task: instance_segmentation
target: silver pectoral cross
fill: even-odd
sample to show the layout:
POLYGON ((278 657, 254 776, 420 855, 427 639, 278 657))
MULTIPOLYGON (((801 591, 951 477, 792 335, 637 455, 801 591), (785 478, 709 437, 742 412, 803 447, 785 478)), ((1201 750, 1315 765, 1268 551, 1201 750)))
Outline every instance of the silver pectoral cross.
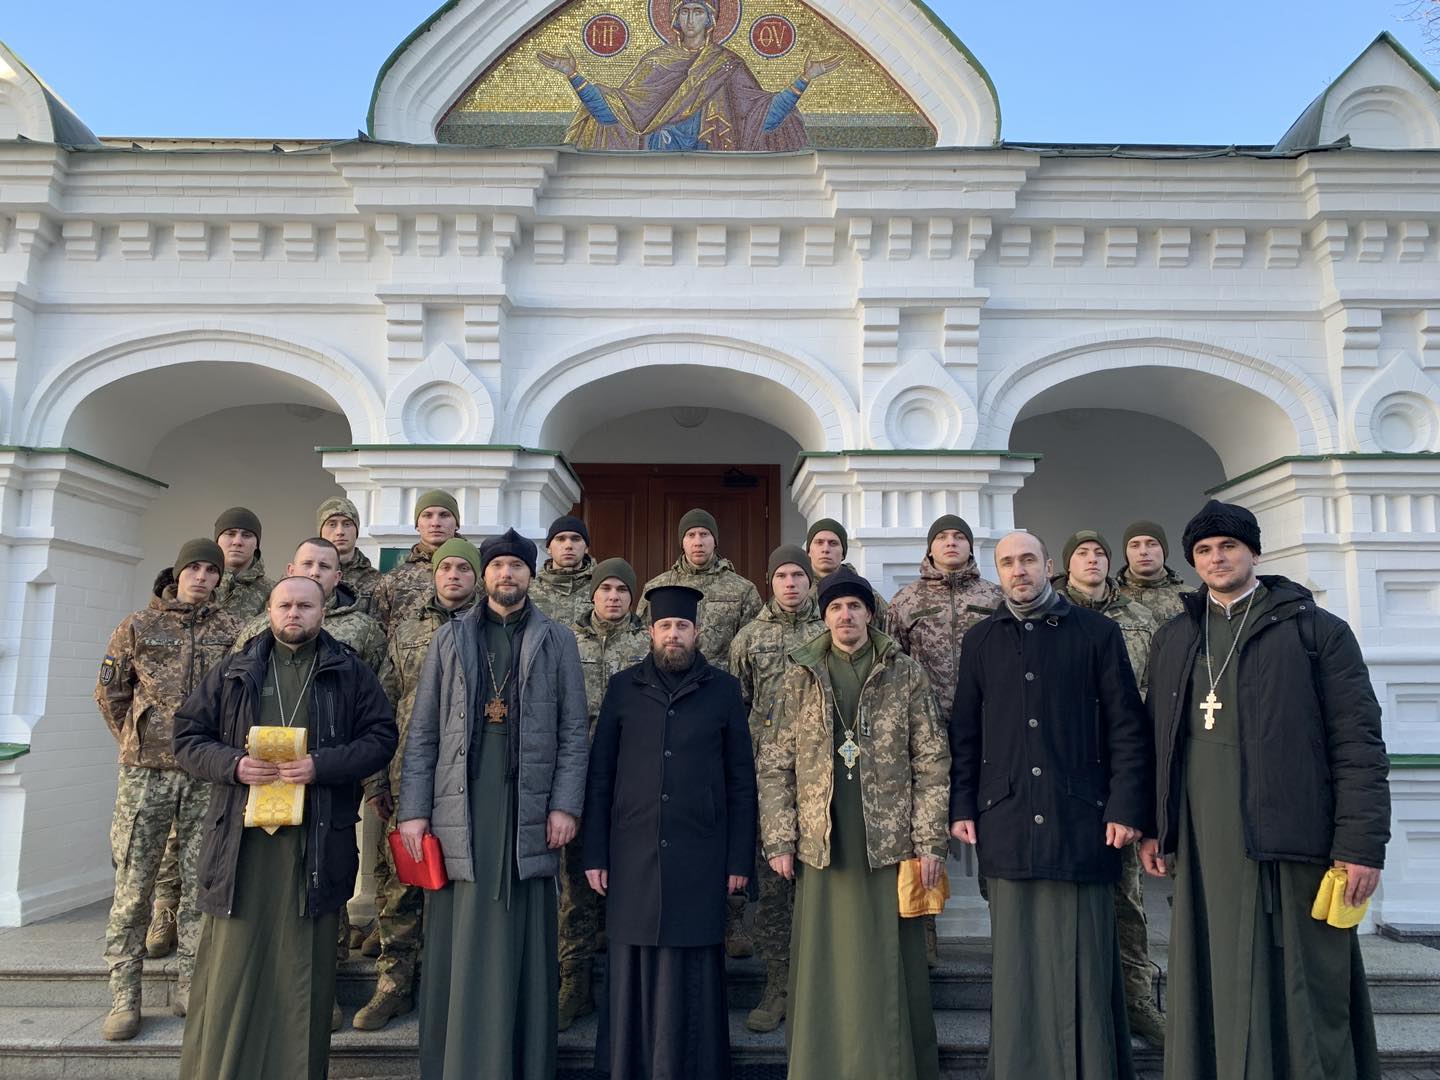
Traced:
POLYGON ((853 778, 851 772, 854 768, 859 756, 860 748, 848 734, 845 742, 839 747, 837 752, 844 762, 847 770, 847 779, 853 778))
POLYGON ((1212 730, 1215 725, 1215 712, 1223 709, 1223 705, 1216 696, 1212 689, 1201 704, 1200 709, 1206 714, 1204 725, 1205 730, 1212 730))

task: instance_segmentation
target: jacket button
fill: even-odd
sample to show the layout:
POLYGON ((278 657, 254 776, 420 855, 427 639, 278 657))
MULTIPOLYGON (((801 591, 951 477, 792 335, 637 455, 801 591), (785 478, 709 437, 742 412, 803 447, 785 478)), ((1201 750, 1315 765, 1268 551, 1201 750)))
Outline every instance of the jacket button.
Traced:
POLYGON ((664 758, 671 758, 674 754, 668 749, 664 751, 664 758))
POLYGON ((667 792, 666 794, 662 794, 662 802, 666 802, 670 801, 670 797, 667 792))
POLYGON ((671 717, 675 716, 675 709, 669 709, 667 715, 667 716, 671 717))
POLYGON ((459 719, 465 719, 465 713, 462 709, 459 713, 459 719))
POLYGON ((1038 814, 1034 816, 1034 823, 1038 825, 1043 825, 1045 820, 1043 815, 1038 814))
POLYGON ((661 840, 660 845, 663 849, 668 847, 668 840, 661 840))
POLYGON ((1028 722, 1028 726, 1031 728, 1038 728, 1038 719, 1032 718, 1028 722))
POLYGON ((458 789, 458 793, 463 794, 465 789, 464 788, 462 784, 458 789))
POLYGON ((1032 767, 1031 771, 1033 776, 1038 777, 1042 775, 1042 768, 1038 767, 1032 767))
POLYGON ((464 756, 465 752, 465 748, 461 747, 459 750, 459 756, 464 756))
POLYGON ((1030 672, 1026 672, 1024 677, 1027 682, 1033 682, 1035 678, 1034 673, 1030 672))
POLYGON ((1025 631, 1033 631, 1034 627, 1033 623, 1027 621, 1024 625, 1025 631))

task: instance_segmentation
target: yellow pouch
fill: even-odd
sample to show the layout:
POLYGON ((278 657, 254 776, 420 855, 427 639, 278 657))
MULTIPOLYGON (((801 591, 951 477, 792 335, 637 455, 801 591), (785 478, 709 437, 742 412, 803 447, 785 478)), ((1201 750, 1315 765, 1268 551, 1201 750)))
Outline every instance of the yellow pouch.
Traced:
POLYGON ((942 864, 940 880, 934 888, 926 889, 922 882, 921 859, 911 859, 900 862, 897 881, 900 918, 912 918, 940 914, 951 895, 947 872, 942 864))
POLYGON ((1345 903, 1343 898, 1348 882, 1348 875, 1345 869, 1333 866, 1323 877, 1312 908, 1312 917, 1340 929, 1347 929, 1357 926, 1364 918, 1369 906, 1369 901, 1358 907, 1351 906, 1345 903))
MULTIPOLYGON (((264 828, 272 836, 280 827, 303 824, 305 786, 281 781, 260 785, 250 785, 244 815, 244 826, 264 828)), ((273 726, 257 726, 251 728, 247 736, 247 754, 266 762, 279 763, 298 760, 307 753, 307 730, 303 728, 289 728, 273 726)))

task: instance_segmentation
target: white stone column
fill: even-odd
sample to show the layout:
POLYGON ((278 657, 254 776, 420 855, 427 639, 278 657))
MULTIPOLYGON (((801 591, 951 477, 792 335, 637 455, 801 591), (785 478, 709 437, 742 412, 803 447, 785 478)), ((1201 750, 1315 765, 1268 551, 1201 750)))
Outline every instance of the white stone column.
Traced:
POLYGON ((14 926, 44 918, 111 895, 114 879, 108 837, 117 779, 117 748, 91 697, 110 630, 132 611, 143 515, 165 486, 159 482, 74 451, 0 448, 0 588, 4 594, 0 662, 0 742, 13 748, 0 763, 0 925, 14 926))
POLYGON ((1261 522, 1264 554, 1260 573, 1280 573, 1312 589, 1319 604, 1348 621, 1361 644, 1384 715, 1384 734, 1391 758, 1392 836, 1384 877, 1371 914, 1374 922, 1434 923, 1436 880, 1432 867, 1440 860, 1440 530, 1440 454, 1343 454, 1285 459, 1232 481, 1215 491, 1216 497, 1248 506, 1261 522))

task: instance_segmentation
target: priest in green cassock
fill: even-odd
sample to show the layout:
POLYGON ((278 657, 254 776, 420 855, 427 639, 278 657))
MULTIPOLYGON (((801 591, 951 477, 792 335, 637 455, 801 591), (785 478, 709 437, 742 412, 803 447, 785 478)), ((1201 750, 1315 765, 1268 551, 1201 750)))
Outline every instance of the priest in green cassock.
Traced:
POLYGON ((359 862, 354 826, 359 816, 362 781, 386 764, 398 741, 393 714, 377 678, 359 656, 322 630, 326 596, 314 579, 293 576, 280 581, 269 594, 270 629, 214 668, 176 714, 173 753, 186 772, 213 785, 198 871, 198 908, 204 915, 182 1049, 180 1076, 208 1080, 322 1080, 327 1074, 335 980, 338 913, 352 895, 359 862), (248 825, 246 809, 251 787, 280 781, 303 788, 303 809, 296 824, 248 825), (302 737, 286 736, 305 749, 297 758, 278 762, 247 750, 247 737, 255 727, 304 732, 302 737))
POLYGON ((1343 901, 1352 907, 1362 906, 1376 890, 1390 833, 1389 764, 1381 732, 1381 713, 1357 639, 1343 620, 1317 606, 1309 590, 1281 576, 1257 576, 1262 537, 1256 517, 1243 507, 1211 500, 1186 527, 1182 547, 1205 587, 1183 597, 1184 611, 1156 633, 1151 656, 1149 704, 1157 742, 1157 831, 1141 845, 1141 860, 1152 874, 1176 873, 1171 935, 1165 1070, 1166 1080, 1372 1080, 1381 1076, 1373 1017, 1356 927, 1352 918, 1314 918, 1314 903, 1326 876, 1344 874, 1343 901))
POLYGON ((436 631, 420 675, 403 757, 397 819, 405 848, 418 860, 427 831, 438 839, 451 883, 427 895, 419 998, 421 1075, 425 1080, 516 1079, 549 1080, 555 1076, 558 1014, 557 901, 555 881, 562 848, 574 838, 582 809, 589 745, 584 677, 574 633, 545 616, 527 595, 536 570, 537 545, 512 529, 481 544, 485 602, 436 631))
POLYGON ((999 1080, 1126 1080, 1134 1077, 1114 901, 1123 848, 1137 841, 1152 819, 1152 748, 1149 727, 1119 626, 1105 615, 1073 604, 1050 584, 1051 564, 1042 541, 1019 531, 1001 539, 994 556, 1005 603, 964 637, 950 727, 952 836, 977 847, 980 869, 988 881, 993 943, 993 1001, 988 1077, 999 1080))
POLYGON ((771 726, 762 733, 757 750, 762 846, 773 871, 796 882, 792 927, 787 1036, 790 1080, 932 1080, 940 1075, 922 919, 900 917, 900 864, 909 862, 926 888, 938 886, 948 848, 945 818, 950 754, 925 671, 873 625, 875 594, 869 582, 844 565, 821 582, 819 600, 827 631, 796 649, 776 695, 771 726))

